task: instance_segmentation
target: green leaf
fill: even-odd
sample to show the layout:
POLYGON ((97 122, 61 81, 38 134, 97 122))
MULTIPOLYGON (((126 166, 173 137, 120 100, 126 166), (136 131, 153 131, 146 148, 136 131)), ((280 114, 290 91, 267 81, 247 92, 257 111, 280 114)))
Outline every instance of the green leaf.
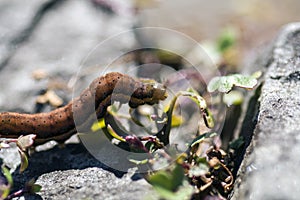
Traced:
POLYGON ((251 76, 246 76, 239 74, 231 74, 231 75, 215 77, 210 81, 207 87, 208 92, 213 92, 217 90, 220 92, 225 93, 226 93, 230 92, 233 88, 235 86, 248 89, 252 89, 256 86, 257 82, 257 79, 251 76))
POLYGON ((231 28, 226 28, 221 34, 217 42, 217 47, 220 52, 223 53, 227 50, 233 47, 236 43, 237 34, 235 29, 231 28))
POLYGON ((209 92, 213 92, 217 90, 220 92, 225 93, 229 92, 232 88, 233 86, 233 82, 228 79, 224 77, 214 77, 209 83, 207 87, 208 91, 209 92))
POLYGON ((180 165, 176 164, 176 165, 172 173, 173 184, 173 188, 174 190, 178 189, 179 186, 182 185, 183 181, 185 177, 183 167, 180 165))
POLYGON ((25 186, 25 190, 32 194, 35 193, 40 192, 42 187, 41 185, 37 184, 35 184, 35 179, 31 179, 27 182, 26 182, 25 186))
POLYGON ((149 162, 148 156, 144 154, 130 154, 127 158, 129 161, 137 165, 141 165, 146 164, 149 162))
POLYGON ((207 162, 207 158, 205 157, 199 157, 195 158, 196 165, 197 164, 205 164, 206 166, 207 162))
POLYGON ((110 125, 109 125, 106 127, 102 128, 102 131, 113 138, 114 138, 120 141, 125 142, 127 141, 122 137, 116 133, 110 125))
POLYGON ((137 165, 142 165, 147 164, 149 160, 147 159, 142 160, 128 159, 129 161, 137 165))
POLYGON ((41 191, 42 187, 42 186, 38 184, 33 184, 35 185, 32 185, 31 193, 36 193, 41 191))
POLYGON ((202 143, 205 139, 210 138, 211 138, 217 135, 217 133, 213 132, 207 132, 209 133, 202 134, 193 140, 190 146, 192 147, 196 145, 197 144, 202 143))
POLYGON ((20 149, 18 149, 18 151, 20 155, 21 159, 21 164, 19 172, 20 171, 21 174, 28 166, 28 158, 25 152, 24 152, 20 149))
POLYGON ((254 87, 257 83, 257 79, 251 76, 245 76, 238 74, 233 74, 232 76, 234 80, 234 84, 235 86, 249 89, 255 88, 254 87))
POLYGON ((171 126, 174 127, 178 127, 183 124, 184 121, 182 117, 178 115, 174 114, 172 116, 172 121, 171 126))
POLYGON ((149 176, 148 180, 150 184, 157 188, 161 188, 168 191, 173 191, 172 179, 171 174, 165 171, 159 171, 154 174, 149 176))
POLYGON ((2 172, 6 179, 9 185, 12 186, 13 184, 13 179, 9 170, 3 165, 2 165, 1 169, 2 167, 2 172))
POLYGON ((4 199, 9 195, 10 191, 10 187, 8 185, 2 184, 4 185, 0 185, 0 199, 3 200, 4 199))
MULTIPOLYGON (((202 115, 206 125, 208 128, 212 128, 214 125, 213 117, 207 107, 207 104, 205 100, 202 96, 198 94, 198 92, 192 89, 187 90, 189 91, 182 91, 177 94, 172 101, 171 104, 170 108, 171 112, 173 111, 174 107, 176 101, 179 96, 184 96, 188 97, 195 102, 198 106, 203 115, 202 115)), ((169 115, 168 116, 169 118, 169 115)))
POLYGON ((263 72, 261 71, 257 71, 255 72, 250 76, 256 79, 258 79, 262 76, 263 72))
POLYGON ((154 152, 158 149, 163 148, 164 146, 159 140, 157 137, 155 140, 150 141, 146 142, 145 146, 148 150, 149 153, 153 153, 154 152))
POLYGON ((203 111, 203 117, 205 124, 208 128, 213 128, 214 126, 214 121, 212 113, 211 114, 210 110, 207 109, 207 111, 206 109, 204 113, 203 111))
POLYGON ((200 108, 202 110, 208 109, 207 108, 207 104, 205 100, 198 92, 191 88, 186 92, 182 92, 181 96, 182 95, 183 96, 187 96, 191 98, 200 108))
POLYGON ((102 118, 92 124, 91 129, 94 133, 95 132, 102 129, 106 127, 104 118, 102 118))
POLYGON ((230 148, 234 150, 238 150, 240 148, 245 144, 245 140, 243 136, 242 136, 237 139, 231 142, 230 141, 229 148, 230 148))
POLYGON ((184 181, 182 185, 182 186, 179 187, 178 191, 174 192, 172 192, 163 188, 154 186, 154 188, 158 193, 162 199, 167 200, 190 200, 193 193, 195 192, 193 187, 186 181, 184 181))
POLYGON ((172 126, 172 117, 178 97, 183 96, 185 96, 191 98, 198 106, 203 117, 205 124, 208 128, 213 128, 214 124, 213 116, 207 107, 207 105, 205 99, 195 91, 190 89, 187 91, 181 91, 177 93, 171 101, 169 105, 164 108, 165 113, 166 111, 167 117, 167 123, 164 125, 163 132, 159 132, 159 133, 155 135, 159 138, 159 140, 165 144, 169 144, 169 138, 172 126))
POLYGON ((0 199, 4 199, 8 196, 10 192, 10 188, 12 187, 13 183, 13 179, 9 170, 3 165, 2 166, 2 172, 6 179, 8 183, 8 185, 5 185, 3 182, 0 186, 0 199))
POLYGON ((147 179, 150 184, 157 188, 161 188, 168 191, 173 192, 177 190, 180 185, 182 185, 183 181, 185 177, 184 175, 184 171, 181 165, 176 164, 174 168, 170 171, 165 170, 161 170, 152 175, 149 176, 148 179, 147 179))

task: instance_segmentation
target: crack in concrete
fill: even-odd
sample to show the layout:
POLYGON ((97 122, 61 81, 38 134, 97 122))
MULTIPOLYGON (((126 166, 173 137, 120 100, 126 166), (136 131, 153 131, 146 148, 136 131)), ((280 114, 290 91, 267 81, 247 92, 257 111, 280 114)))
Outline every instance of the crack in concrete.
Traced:
POLYGON ((253 132, 256 126, 257 122, 258 115, 260 108, 259 98, 261 93, 262 83, 256 90, 254 94, 250 99, 250 100, 248 104, 248 108, 246 112, 246 116, 244 118, 239 136, 244 138, 244 145, 240 152, 238 154, 234 162, 235 162, 235 167, 233 171, 234 176, 236 176, 242 162, 246 153, 247 149, 250 144, 252 140, 253 134, 253 132))
MULTIPOLYGON (((300 49, 298 47, 299 43, 300 23, 294 23, 285 27, 273 44, 274 50, 271 54, 274 58, 274 62, 269 66, 260 65, 268 69, 264 79, 264 83, 258 103, 260 104, 258 115, 257 120, 254 131, 250 131, 248 136, 250 143, 243 156, 241 165, 235 183, 235 188, 231 199, 299 199, 299 193, 298 189, 299 181, 299 170, 296 164, 299 160, 300 148, 298 144, 300 140, 299 133, 299 122, 300 113, 298 108, 300 104, 299 101, 299 92, 300 68, 298 57, 300 49)), ((251 120, 248 127, 252 126, 251 120)))
POLYGON ((292 73, 287 76, 285 80, 288 81, 296 81, 294 82, 300 81, 300 71, 296 71, 292 73))

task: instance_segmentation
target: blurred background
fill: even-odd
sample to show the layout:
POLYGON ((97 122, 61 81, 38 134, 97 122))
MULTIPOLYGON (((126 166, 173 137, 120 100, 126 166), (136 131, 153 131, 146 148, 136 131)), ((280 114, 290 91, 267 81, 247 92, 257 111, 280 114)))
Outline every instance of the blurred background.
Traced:
MULTIPOLYGON (((86 58, 96 45, 110 37, 125 31, 138 27, 159 27, 168 28, 183 33, 202 44, 217 65, 226 67, 227 71, 238 71, 250 61, 257 53, 260 48, 272 40, 283 25, 300 20, 300 1, 296 0, 267 0, 263 1, 231 0, 224 1, 218 0, 205 1, 201 0, 191 0, 187 1, 177 0, 53 0, 29 0, 25 1, 15 0, 0 0, 0 110, 21 110, 29 112, 34 112, 39 110, 33 107, 36 95, 52 88, 62 90, 61 94, 65 100, 70 99, 70 90, 74 85, 72 81, 83 62, 87 65, 96 62, 100 65, 105 65, 108 58, 112 56, 117 49, 124 53, 133 46, 137 47, 145 41, 133 33, 117 43, 113 43, 105 48, 105 52, 95 58, 91 58, 86 63, 86 58), (223 45, 232 47, 228 51, 224 51, 223 45), (30 103, 20 104, 20 99, 30 103), (64 95, 69 88, 69 97, 64 95), (216 50, 222 51, 221 59, 219 54, 216 50), (36 74, 37 70, 38 80, 32 74, 36 74)), ((160 63, 163 63, 175 66, 179 63, 169 63, 179 61, 174 57, 170 56, 160 63)), ((140 60, 136 63, 143 63, 152 62, 154 58, 149 57, 144 60, 140 60)), ((86 77, 86 82, 82 82, 83 87, 89 83, 90 79, 86 77)), ((90 72, 80 72, 83 77, 90 72)))
MULTIPOLYGON (((256 0, 251 1, 247 0, 231 0, 227 1, 213 0, 208 2, 203 0, 191 0, 187 1, 173 0, 165 0, 163 1, 149 1, 148 5, 140 6, 139 18, 140 18, 144 25, 167 27, 181 31, 189 35, 198 41, 210 39, 211 40, 216 39, 222 29, 227 26, 233 26, 237 28, 240 34, 240 39, 244 42, 245 48, 257 47, 257 45, 264 43, 274 35, 282 25, 291 22, 299 21, 300 17, 299 10, 300 6, 300 2, 296 0, 289 0, 285 1, 273 0, 260 1, 256 0), (151 2, 153 2, 151 7, 151 2)), ((147 2, 147 1, 135 1, 138 2, 147 2)))
POLYGON ((238 49, 238 63, 240 65, 254 53, 258 49, 272 40, 281 27, 286 24, 292 22, 296 22, 300 20, 300 1, 294 0, 281 1, 279 0, 271 0, 261 1, 255 0, 251 1, 247 0, 230 0, 225 2, 218 0, 207 1, 203 0, 192 0, 188 1, 172 0, 166 0, 162 1, 135 1, 138 2, 145 2, 145 4, 140 6, 138 16, 143 26, 161 26, 177 30, 186 34, 198 41, 216 41, 224 29, 229 27, 235 31, 238 49))

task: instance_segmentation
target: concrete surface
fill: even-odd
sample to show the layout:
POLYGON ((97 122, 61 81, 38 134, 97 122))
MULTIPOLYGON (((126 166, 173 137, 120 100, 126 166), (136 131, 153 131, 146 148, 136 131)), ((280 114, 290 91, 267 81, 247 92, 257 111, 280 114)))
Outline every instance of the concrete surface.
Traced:
MULTIPOLYGON (((70 79, 76 74, 83 59, 95 45, 112 35, 134 27, 134 16, 127 10, 132 6, 130 2, 119 0, 122 12, 116 14, 100 9, 89 1, 81 0, 49 0, 45 1, 35 0, 20 1, 16 0, 1 0, 0 5, 0 111, 10 111, 35 112, 35 100, 38 94, 48 87, 49 80, 35 81, 30 77, 33 70, 40 69, 46 70, 51 77, 55 77, 67 87, 70 79)), ((300 180, 300 171, 298 167, 300 160, 300 126, 299 122, 300 114, 300 24, 290 24, 280 33, 269 54, 261 58, 260 65, 266 67, 265 81, 260 100, 260 108, 257 119, 253 119, 253 115, 249 116, 249 120, 255 125, 254 138, 248 149, 237 178, 233 199, 296 199, 300 194, 299 184, 300 180)), ((108 167, 92 157, 79 142, 74 139, 63 150, 56 147, 48 149, 54 145, 45 146, 31 156, 29 168, 22 174, 18 174, 19 158, 16 148, 1 151, 0 156, 7 165, 12 169, 15 182, 14 189, 19 189, 31 178, 37 179, 37 183, 42 185, 43 189, 38 195, 24 197, 28 199, 143 199, 152 193, 151 186, 134 174, 134 168, 129 168, 127 173, 117 171, 108 167)), ((67 89, 57 91, 66 103, 71 99, 72 91, 67 89)), ((150 12, 148 19, 157 20, 150 12)), ((91 79, 85 78, 82 84, 87 84, 91 79)), ((131 46, 132 39, 123 43, 131 46)), ((200 34, 196 29, 193 38, 200 34)), ((121 43, 117 45, 121 48, 127 48, 121 43)), ((210 27, 196 26, 201 29, 210 27)), ((147 25, 158 25, 153 22, 147 25)), ((195 23, 190 22, 193 29, 195 23)), ((186 20, 181 20, 185 26, 186 20)), ((178 29, 185 31, 184 27, 178 29)), ((48 111, 49 107, 42 111, 48 111)), ((205 17, 201 20, 207 21, 205 17)), ((157 11, 152 14, 157 15, 157 11)), ((213 35, 217 34, 216 30, 213 35)))
MULTIPOLYGON (((51 0, 47 1, 31 0, 26 1, 10 0, 0 1, 0 112, 7 111, 36 112, 35 100, 39 93, 48 88, 49 83, 59 83, 63 86, 56 91, 66 104, 72 97, 72 91, 68 86, 69 80, 75 76, 83 59, 97 44, 110 36, 129 29, 134 26, 134 19, 130 12, 116 13, 109 12, 96 6, 92 1, 78 0, 51 0), (31 73, 38 68, 46 71, 50 78, 39 81, 32 80, 31 73)), ((24 197, 27 199, 144 199, 152 191, 150 185, 143 179, 134 174, 134 168, 128 168, 128 173, 119 171, 109 168, 92 156, 74 137, 67 146, 62 149, 55 147, 51 143, 43 147, 39 147, 38 151, 31 156, 28 169, 23 174, 19 174, 18 170, 20 161, 16 148, 1 150, 0 155, 1 161, 11 168, 14 180, 14 191, 22 188, 27 180, 35 178, 38 184, 42 185, 42 191, 37 195, 24 197)), ((127 10, 131 6, 130 1, 126 2, 122 1, 119 5, 119 9, 127 10)), ((92 80, 83 76, 81 85, 86 85, 92 80)), ((134 40, 124 41, 127 45, 133 45, 134 40)), ((119 49, 125 48, 122 43, 117 45, 119 49)), ((96 76, 101 72, 95 71, 91 75, 96 76)), ((41 111, 49 111, 51 107, 47 107, 41 111)), ((106 159, 115 160, 115 156, 106 159)))
POLYGON ((24 183, 32 178, 36 178, 36 183, 42 185, 42 191, 37 194, 37 195, 25 196, 26 199, 109 199, 113 200, 121 199, 131 199, 138 200, 153 196, 151 193, 151 186, 143 179, 139 175, 135 174, 135 168, 131 168, 126 172, 117 171, 106 166, 102 163, 94 158, 81 144, 68 144, 63 149, 56 147, 49 150, 34 153, 30 159, 28 170, 21 174, 16 170, 13 174, 16 187, 21 187, 24 183))
POLYGON ((263 84, 259 101, 260 106, 257 119, 253 116, 257 122, 251 143, 247 149, 245 157, 238 174, 235 186, 233 198, 237 200, 246 199, 262 199, 266 200, 283 199, 299 199, 300 193, 300 172, 299 168, 300 158, 300 64, 300 23, 295 23, 285 26, 273 43, 271 50, 267 56, 260 58, 262 66, 266 67, 265 80, 263 84))

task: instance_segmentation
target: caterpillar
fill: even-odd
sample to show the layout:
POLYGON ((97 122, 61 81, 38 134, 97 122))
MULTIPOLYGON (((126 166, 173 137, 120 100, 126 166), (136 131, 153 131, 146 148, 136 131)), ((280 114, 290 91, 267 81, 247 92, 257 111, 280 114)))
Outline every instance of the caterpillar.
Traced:
POLYGON ((113 102, 118 101, 122 104, 128 103, 130 107, 135 108, 141 105, 146 104, 152 105, 157 103, 161 100, 166 99, 167 95, 166 90, 163 86, 153 82, 145 82, 117 72, 112 72, 97 78, 77 97, 64 106, 47 113, 26 114, 11 112, 6 112, 0 113, 0 138, 17 138, 22 135, 35 134, 36 137, 34 145, 42 144, 48 141, 53 140, 62 143, 74 134, 78 132, 78 129, 83 129, 86 127, 90 127, 96 118, 98 119, 104 117, 107 111, 107 109, 113 102), (74 118, 74 114, 79 117, 74 118))

